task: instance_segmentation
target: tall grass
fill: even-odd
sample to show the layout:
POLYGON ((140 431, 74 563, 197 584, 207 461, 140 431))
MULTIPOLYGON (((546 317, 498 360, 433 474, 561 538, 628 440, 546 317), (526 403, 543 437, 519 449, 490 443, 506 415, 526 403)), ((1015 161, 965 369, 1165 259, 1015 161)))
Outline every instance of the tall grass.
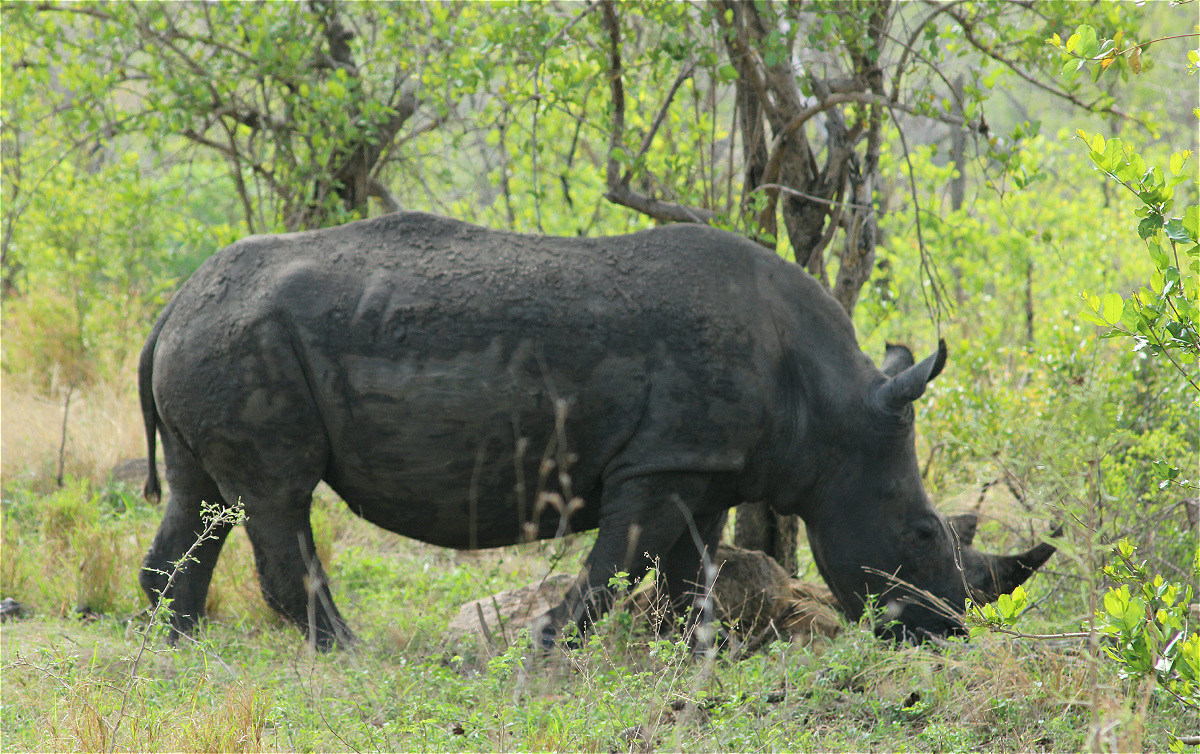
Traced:
POLYGON ((0 478, 6 487, 23 482, 45 490, 56 477, 61 452, 66 476, 87 478, 102 483, 117 462, 146 455, 145 436, 138 407, 134 374, 131 363, 119 379, 96 383, 71 390, 69 407, 65 385, 48 393, 19 375, 6 374, 0 384, 0 478), (66 416, 65 445, 63 441, 64 412, 66 416))

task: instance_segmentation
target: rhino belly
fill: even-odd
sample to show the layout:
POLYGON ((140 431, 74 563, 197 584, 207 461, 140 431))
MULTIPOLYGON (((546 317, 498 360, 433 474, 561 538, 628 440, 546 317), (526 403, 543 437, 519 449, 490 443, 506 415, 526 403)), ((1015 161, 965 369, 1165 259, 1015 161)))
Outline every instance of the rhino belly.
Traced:
POLYGON ((597 364, 593 379, 579 382, 565 375, 544 376, 545 359, 532 369, 519 344, 513 349, 496 340, 483 350, 440 358, 344 353, 319 364, 317 398, 330 440, 330 459, 326 479, 356 513, 383 528, 433 544, 459 548, 489 547, 554 536, 562 529, 556 499, 578 497, 586 504, 571 513, 566 528, 571 531, 594 528, 598 519, 599 483, 603 468, 634 431, 645 391, 643 371, 628 363, 597 364), (566 466, 567 489, 562 487, 558 465, 566 466))

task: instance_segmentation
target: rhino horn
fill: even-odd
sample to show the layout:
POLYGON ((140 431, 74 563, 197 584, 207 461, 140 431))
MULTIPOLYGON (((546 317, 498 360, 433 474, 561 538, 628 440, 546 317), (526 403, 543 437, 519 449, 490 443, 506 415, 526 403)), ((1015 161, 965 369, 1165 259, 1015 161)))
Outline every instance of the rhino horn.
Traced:
MULTIPOLYGON (((947 357, 947 349, 944 339, 939 339, 937 352, 920 362, 900 371, 878 387, 873 394, 874 404, 887 415, 896 414, 923 394, 929 381, 939 375, 944 367, 947 357)), ((885 356, 885 367, 895 368, 896 358, 892 358, 892 364, 885 356)))
MULTIPOLYGON (((1009 593, 1022 584, 1053 555, 1056 549, 1053 545, 1043 542, 1018 555, 1001 556, 982 553, 972 550, 964 551, 964 569, 967 582, 979 602, 989 603, 995 601, 1000 595, 1009 593)), ((1050 536, 1057 536, 1062 532, 1059 528, 1050 536)))

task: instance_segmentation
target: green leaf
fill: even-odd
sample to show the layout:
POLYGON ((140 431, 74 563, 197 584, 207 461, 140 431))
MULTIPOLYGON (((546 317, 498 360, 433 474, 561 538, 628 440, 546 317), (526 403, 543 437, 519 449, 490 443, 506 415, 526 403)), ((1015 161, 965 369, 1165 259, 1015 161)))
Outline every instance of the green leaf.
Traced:
POLYGON ((1189 232, 1180 219, 1176 218, 1171 218, 1165 225, 1165 232, 1168 238, 1177 242, 1185 242, 1197 240, 1195 235, 1189 232))
POLYGON ((1069 36, 1065 44, 1065 50, 1069 53, 1075 52, 1075 51, 1079 44, 1084 27, 1080 26, 1073 34, 1069 36))
POLYGON ((1144 240, 1154 235, 1163 228, 1163 224, 1162 217, 1156 213, 1151 213, 1140 222, 1138 226, 1138 233, 1140 238, 1144 240))
POLYGON ((1165 268, 1170 263, 1166 252, 1159 243, 1149 242, 1147 246, 1148 253, 1158 268, 1165 268))
POLYGON ((1104 295, 1101 300, 1101 305, 1099 311, 1101 318, 1109 325, 1119 323, 1124 305, 1124 301, 1120 295, 1113 292, 1104 295))
POLYGON ((1097 56, 1100 48, 1096 30, 1090 26, 1085 25, 1081 27, 1080 38, 1078 45, 1078 54, 1084 58, 1093 58, 1097 56))

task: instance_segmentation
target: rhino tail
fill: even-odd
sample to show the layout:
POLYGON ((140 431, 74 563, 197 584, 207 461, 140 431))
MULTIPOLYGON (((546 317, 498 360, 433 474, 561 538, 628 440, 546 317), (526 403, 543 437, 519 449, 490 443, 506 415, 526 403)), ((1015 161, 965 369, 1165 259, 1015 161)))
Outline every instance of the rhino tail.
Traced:
POLYGON ((156 436, 158 427, 157 410, 152 388, 153 378, 154 354, 158 338, 167 317, 165 310, 154 326, 140 354, 138 368, 138 391, 147 443, 147 476, 143 491, 145 499, 155 505, 161 500, 161 488, 157 468, 156 452, 157 448, 156 436))

